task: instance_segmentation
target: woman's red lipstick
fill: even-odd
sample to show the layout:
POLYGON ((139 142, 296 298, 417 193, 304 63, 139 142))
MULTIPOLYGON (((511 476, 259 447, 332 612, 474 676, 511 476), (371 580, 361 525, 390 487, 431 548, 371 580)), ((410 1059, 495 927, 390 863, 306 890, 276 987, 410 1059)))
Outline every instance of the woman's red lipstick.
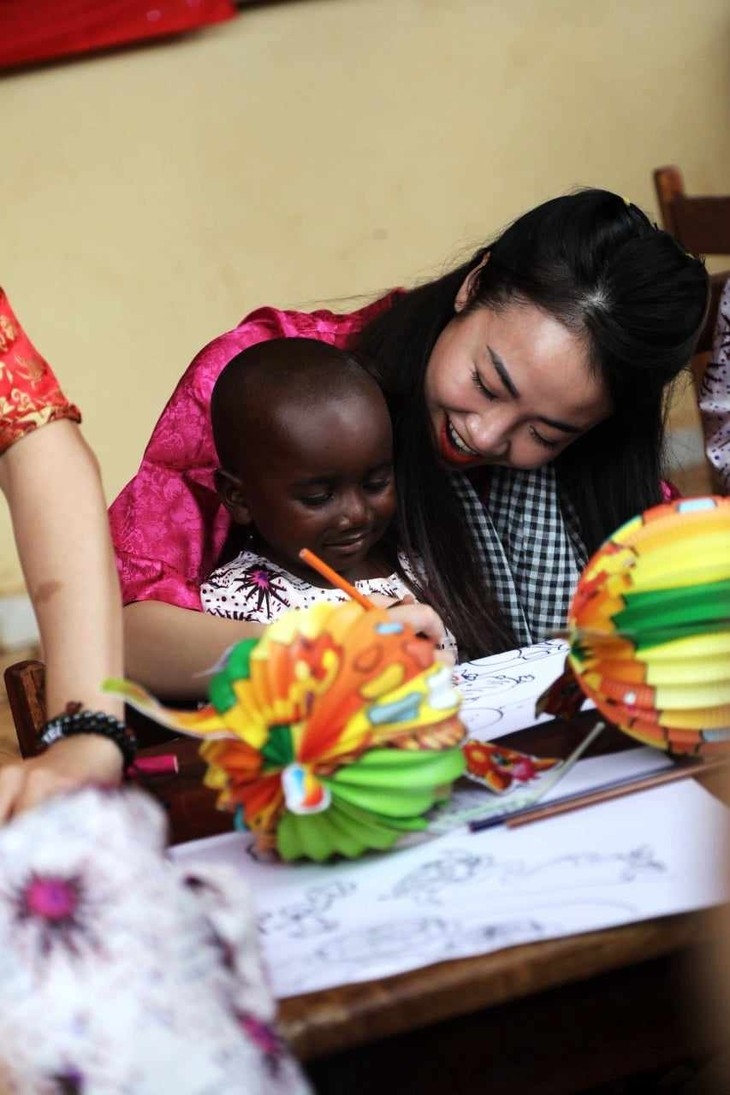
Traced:
POLYGON ((449 432, 449 420, 445 416, 444 418, 439 435, 439 448, 442 458, 451 465, 469 466, 482 463, 483 459, 478 455, 469 455, 462 452, 456 448, 451 440, 449 432))

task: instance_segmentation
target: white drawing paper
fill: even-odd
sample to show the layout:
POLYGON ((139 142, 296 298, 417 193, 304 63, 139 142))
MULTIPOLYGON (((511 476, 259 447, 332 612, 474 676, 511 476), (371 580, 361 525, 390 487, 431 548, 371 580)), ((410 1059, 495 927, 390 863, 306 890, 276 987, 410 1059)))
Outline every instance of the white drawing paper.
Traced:
MULTIPOLYGON (((384 854, 374 853, 354 862, 284 864, 258 862, 252 857, 250 835, 235 833, 177 846, 169 854, 193 871, 197 863, 229 865, 249 880, 257 907, 260 938, 275 994, 280 998, 346 983, 380 978, 432 963, 712 905, 728 898, 711 855, 719 831, 729 824, 728 811, 700 787, 690 782, 648 791, 515 830, 498 828, 471 835, 463 820, 504 805, 510 795, 498 796, 461 782, 449 804, 439 811, 436 830, 411 847, 384 854)), ((491 741, 551 717, 534 717, 537 698, 562 673, 568 646, 562 639, 548 641, 459 665, 455 671, 463 699, 462 716, 471 736, 491 741)), ((579 761, 545 797, 546 801, 672 765, 665 755, 649 748, 629 747, 623 752, 579 761)))
MULTIPOLYGON (((249 881, 256 904, 261 943, 275 994, 282 997, 348 983, 380 978, 443 960, 490 952, 507 946, 568 935, 710 906, 728 898, 721 871, 716 870, 711 851, 728 822, 728 811, 696 783, 688 781, 609 802, 518 829, 498 828, 472 835, 463 827, 419 846, 349 862, 289 865, 257 862, 250 855, 250 836, 235 833, 172 848, 171 855, 188 870, 201 863, 231 865, 249 881)), ((626 774, 624 761, 604 756, 582 765, 612 764, 615 776, 626 774)))
MULTIPOLYGON (((549 715, 535 716, 535 705, 538 698, 563 672, 568 645, 563 639, 551 639, 540 643, 460 664, 454 672, 462 699, 461 716, 471 737, 494 741, 517 730, 551 719, 549 715)), ((590 710, 594 705, 586 700, 583 710, 590 710)))

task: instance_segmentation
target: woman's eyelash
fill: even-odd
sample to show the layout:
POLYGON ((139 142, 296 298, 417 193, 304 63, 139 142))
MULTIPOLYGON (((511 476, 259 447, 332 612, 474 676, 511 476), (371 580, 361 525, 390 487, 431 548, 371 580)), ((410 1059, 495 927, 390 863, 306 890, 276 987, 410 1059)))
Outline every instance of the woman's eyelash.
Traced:
POLYGON ((560 447, 561 442, 557 441, 550 441, 539 434, 532 425, 529 429, 532 437, 542 446, 548 449, 556 449, 560 447))
POLYGON ((477 370, 476 369, 472 371, 472 380, 478 391, 491 401, 498 399, 498 395, 485 386, 485 385, 477 370))
MULTIPOLYGON (((475 368, 472 372, 472 381, 479 392, 492 402, 496 400, 500 397, 488 388, 487 388, 477 370, 475 368)), ((561 446, 561 441, 551 441, 542 436, 535 428, 530 426, 530 433, 534 440, 543 447, 552 450, 557 449, 561 446)))

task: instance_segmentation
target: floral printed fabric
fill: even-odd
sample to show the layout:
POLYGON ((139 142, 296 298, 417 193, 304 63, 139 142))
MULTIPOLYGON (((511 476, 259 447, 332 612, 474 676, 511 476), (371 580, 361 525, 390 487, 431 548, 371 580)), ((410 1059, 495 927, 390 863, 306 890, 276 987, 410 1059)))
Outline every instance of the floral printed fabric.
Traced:
MULTIPOLYGON (((269 623, 291 608, 305 608, 316 602, 340 603, 348 599, 347 595, 339 589, 317 587, 270 561, 250 551, 244 551, 231 561, 214 571, 201 588, 201 599, 204 611, 214 615, 237 620, 248 620, 269 623)), ((399 601, 411 591, 395 572, 388 577, 359 580, 354 583, 358 590, 366 596, 375 594, 399 601)))
POLYGON ((210 400, 215 381, 226 364, 241 350, 260 342, 279 337, 307 337, 345 348, 362 328, 391 302, 394 294, 345 316, 322 310, 307 314, 264 307, 250 314, 237 327, 213 340, 197 355, 181 379, 154 430, 138 472, 112 505, 110 515, 124 602, 156 600, 200 611, 200 585, 217 564, 231 521, 214 488, 213 473, 218 465, 209 417, 210 400))
MULTIPOLYGON (((268 624, 290 609, 306 608, 317 602, 341 603, 348 599, 348 595, 338 589, 317 587, 261 556, 249 551, 243 551, 231 561, 215 570, 202 585, 200 593, 204 612, 222 617, 237 620, 248 620, 268 624)), ((387 577, 358 580, 354 583, 357 589, 366 596, 380 596, 399 601, 412 592, 396 572, 387 577)), ((438 649, 449 651, 458 662, 458 650, 455 638, 447 629, 438 649)), ((407 558, 399 552, 399 564, 407 578, 413 577, 407 558)))
POLYGON ((700 406, 706 443, 706 450, 709 461, 715 468, 724 494, 730 494, 730 280, 725 285, 720 303, 711 359, 705 371, 700 396, 700 406))
POLYGON ((50 367, 33 346, 16 318, 4 291, 0 287, 0 455, 28 432, 56 419, 67 418, 77 422, 81 421, 80 411, 65 398, 50 367))
POLYGON ((263 977, 248 891, 239 876, 219 866, 191 876, 164 858, 164 821, 161 809, 143 792, 86 789, 23 814, 0 832, 0 1091, 24 1093, 82 1092, 86 1095, 161 1095, 298 1095, 310 1089, 273 1028, 274 1003, 263 977))

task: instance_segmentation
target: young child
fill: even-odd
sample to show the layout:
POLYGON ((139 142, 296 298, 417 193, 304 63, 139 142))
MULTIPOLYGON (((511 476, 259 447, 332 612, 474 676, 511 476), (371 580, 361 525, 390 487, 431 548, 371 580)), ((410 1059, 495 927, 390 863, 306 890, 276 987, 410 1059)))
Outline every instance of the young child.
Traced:
POLYGON ((377 384, 351 354, 319 341, 305 338, 280 338, 254 345, 235 356, 220 375, 213 392, 211 410, 214 439, 220 464, 215 476, 219 495, 234 522, 227 546, 236 556, 217 568, 201 586, 203 609, 219 617, 268 623, 290 608, 306 606, 317 600, 340 601, 346 598, 298 558, 299 549, 307 546, 366 595, 378 594, 398 601, 410 593, 400 574, 391 525, 396 510, 391 423, 386 402, 377 384))

